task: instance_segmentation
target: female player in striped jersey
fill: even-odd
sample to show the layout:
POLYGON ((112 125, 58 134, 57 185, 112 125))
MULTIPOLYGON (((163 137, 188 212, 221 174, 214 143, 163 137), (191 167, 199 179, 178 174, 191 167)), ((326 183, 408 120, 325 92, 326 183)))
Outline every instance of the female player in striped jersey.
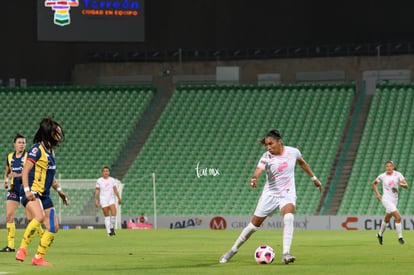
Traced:
POLYGON ((22 183, 22 174, 23 166, 27 156, 26 147, 26 138, 22 135, 18 133, 13 139, 14 151, 8 154, 6 162, 6 167, 4 177, 4 188, 8 189, 6 201, 6 218, 7 238, 8 242, 7 246, 0 250, 0 252, 15 252, 15 235, 16 229, 14 221, 14 216, 20 202, 20 191, 22 183))
POLYGON ((383 243, 383 234, 391 218, 394 217, 395 221, 395 226, 398 236, 398 240, 400 244, 404 244, 405 242, 403 238, 401 222, 401 216, 397 208, 398 198, 398 189, 400 186, 404 188, 408 188, 408 185, 402 173, 398 172, 393 162, 388 160, 385 164, 385 172, 379 175, 372 183, 372 187, 378 200, 381 201, 386 210, 386 213, 384 219, 381 224, 377 237, 380 245, 384 244, 383 243), (378 190, 377 185, 378 183, 382 183, 383 194, 381 195, 378 190))
POLYGON ((27 247, 43 222, 46 228, 41 238, 36 254, 31 261, 33 265, 49 266, 52 265, 44 260, 44 256, 48 250, 54 239, 56 233, 58 232, 59 226, 57 218, 50 195, 50 191, 51 187, 55 188, 65 204, 69 203, 66 196, 56 182, 54 178, 56 170, 56 164, 54 154, 54 149, 64 140, 64 132, 60 125, 50 117, 46 117, 41 121, 33 140, 34 144, 28 152, 28 156, 23 169, 22 176, 22 185, 24 191, 21 202, 28 209, 32 216, 32 220, 28 224, 25 230, 21 244, 16 256, 16 260, 23 261, 27 255, 27 247))
POLYGON ((290 254, 290 250, 293 237, 294 225, 294 214, 296 202, 296 193, 294 172, 296 163, 308 174, 316 187, 322 192, 322 185, 312 171, 310 167, 303 158, 301 152, 296 148, 284 145, 279 130, 275 129, 268 132, 265 137, 260 141, 267 149, 260 159, 250 183, 252 188, 257 188, 258 180, 262 172, 266 171, 266 182, 263 188, 262 194, 258 202, 254 215, 249 223, 242 231, 229 251, 222 256, 219 261, 221 263, 227 263, 238 251, 239 247, 247 241, 252 234, 258 230, 266 218, 272 215, 278 208, 283 216, 284 227, 283 232, 283 248, 282 263, 286 264, 294 262, 296 258, 290 254))

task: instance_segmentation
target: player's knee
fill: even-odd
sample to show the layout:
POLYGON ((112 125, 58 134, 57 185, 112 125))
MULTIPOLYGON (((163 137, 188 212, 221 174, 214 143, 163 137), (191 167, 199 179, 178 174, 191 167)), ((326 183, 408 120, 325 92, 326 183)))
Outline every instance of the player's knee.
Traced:
POLYGON ((395 223, 401 223, 401 217, 398 213, 396 216, 395 214, 395 223))
POLYGON ((292 213, 288 213, 284 215, 283 220, 285 224, 293 224, 294 220, 294 215, 292 213))

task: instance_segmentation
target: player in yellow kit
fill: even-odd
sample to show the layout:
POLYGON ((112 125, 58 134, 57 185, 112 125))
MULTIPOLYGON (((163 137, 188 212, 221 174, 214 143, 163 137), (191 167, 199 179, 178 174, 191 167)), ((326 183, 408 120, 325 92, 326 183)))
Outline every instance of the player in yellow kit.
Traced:
POLYGON ((17 209, 20 202, 20 194, 22 183, 22 174, 23 166, 27 156, 26 147, 26 140, 24 136, 20 134, 16 134, 13 140, 13 143, 15 150, 7 155, 6 165, 4 177, 4 188, 8 189, 6 201, 6 217, 7 239, 7 246, 0 250, 0 252, 15 252, 15 233, 16 229, 14 219, 14 215, 17 209))
POLYGON ((47 117, 42 120, 33 140, 34 144, 28 152, 28 156, 22 174, 22 185, 24 192, 22 198, 22 204, 28 209, 33 218, 27 226, 19 249, 16 255, 16 260, 23 261, 27 255, 27 248, 41 224, 45 225, 46 229, 40 241, 36 254, 31 261, 33 265, 49 266, 50 264, 44 260, 44 256, 52 243, 59 228, 57 218, 50 195, 50 188, 55 187, 66 205, 68 202, 66 196, 58 186, 54 178, 56 169, 54 150, 64 140, 64 132, 60 125, 50 117, 47 117))

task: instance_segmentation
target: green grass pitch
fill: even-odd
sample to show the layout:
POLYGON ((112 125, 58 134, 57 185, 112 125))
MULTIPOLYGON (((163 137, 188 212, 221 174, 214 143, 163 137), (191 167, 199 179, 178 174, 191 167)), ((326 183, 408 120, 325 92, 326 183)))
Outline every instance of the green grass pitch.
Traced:
MULTIPOLYGON (((224 231, 183 229, 179 230, 117 230, 116 237, 108 237, 103 229, 89 230, 85 229, 77 230, 60 230, 45 259, 55 265, 51 267, 31 266, 30 262, 35 252, 38 242, 36 237, 28 249, 29 255, 24 263, 15 260, 15 253, 0 253, 0 274, 118 274, 290 274, 353 274, 412 274, 414 259, 414 231, 403 231, 407 244, 399 245, 395 231, 386 231, 384 235, 384 245, 380 247, 375 236, 377 231, 306 231, 296 230, 291 252, 298 259, 295 263, 287 265, 281 264, 282 231, 272 230, 258 230, 228 264, 219 264, 218 259, 232 244, 241 230, 228 230, 224 231), (255 249, 263 243, 272 246, 276 252, 275 261, 269 265, 259 265, 255 263, 253 256, 255 249)), ((1 230, 0 237, 5 244, 6 230, 1 230)), ((18 244, 23 233, 21 229, 16 234, 18 244)))

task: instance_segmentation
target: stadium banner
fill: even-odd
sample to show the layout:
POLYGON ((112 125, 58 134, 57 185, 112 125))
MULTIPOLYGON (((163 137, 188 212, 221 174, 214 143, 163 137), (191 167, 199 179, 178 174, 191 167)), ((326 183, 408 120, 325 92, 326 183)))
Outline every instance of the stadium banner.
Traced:
MULTIPOLYGON (((295 216, 294 223, 295 229, 300 230, 378 230, 380 226, 383 216, 295 216)), ((158 217, 158 228, 179 229, 201 229, 224 230, 242 230, 250 221, 252 216, 184 216, 180 217, 158 217)), ((262 225, 262 229, 283 229, 283 217, 279 215, 275 215, 266 219, 262 225)), ((414 230, 414 216, 403 216, 401 222, 403 230, 414 230)), ((395 229, 394 221, 392 218, 387 229, 395 229)), ((149 217, 150 223, 153 217, 149 217)))
MULTIPOLYGON (((251 221, 251 216, 212 216, 195 216, 158 216, 156 224, 153 216, 148 216, 148 222, 150 226, 133 227, 132 229, 148 229, 152 227, 154 229, 200 229, 223 230, 241 230, 251 221)), ((294 226, 296 230, 379 230, 383 216, 314 216, 304 216, 296 215, 294 219, 294 226)), ((102 216, 63 216, 60 223, 63 228, 103 228, 104 221, 102 216)), ((274 230, 283 229, 283 218, 279 214, 266 219, 261 228, 265 230, 274 230)), ((414 230, 414 216, 402 216, 402 230, 414 230)), ((15 216, 15 223, 17 228, 24 228, 26 224, 25 217, 15 216)), ((122 228, 128 228, 126 224, 137 217, 122 216, 122 228)), ((395 229, 394 219, 393 218, 386 229, 391 230, 395 229)), ((0 224, 5 224, 5 216, 0 217, 0 224)))

